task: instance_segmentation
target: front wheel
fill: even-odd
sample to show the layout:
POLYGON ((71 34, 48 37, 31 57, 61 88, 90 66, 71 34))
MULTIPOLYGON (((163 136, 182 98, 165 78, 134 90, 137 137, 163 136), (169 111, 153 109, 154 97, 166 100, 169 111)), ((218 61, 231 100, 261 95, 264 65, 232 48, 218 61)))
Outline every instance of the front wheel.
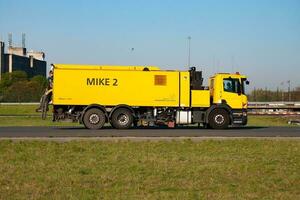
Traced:
POLYGON ((214 109, 209 115, 209 120, 208 122, 210 127, 214 129, 224 129, 228 128, 229 124, 230 121, 228 112, 223 109, 214 109))

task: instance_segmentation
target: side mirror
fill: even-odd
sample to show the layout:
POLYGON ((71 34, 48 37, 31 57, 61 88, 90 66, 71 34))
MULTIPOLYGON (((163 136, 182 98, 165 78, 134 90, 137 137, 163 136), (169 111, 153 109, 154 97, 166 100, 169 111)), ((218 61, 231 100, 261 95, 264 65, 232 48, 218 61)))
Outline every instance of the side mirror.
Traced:
POLYGON ((247 79, 245 83, 247 84, 245 85, 247 85, 251 84, 250 83, 247 79))
POLYGON ((238 95, 240 96, 242 93, 241 88, 242 90, 242 86, 240 82, 238 82, 238 95))

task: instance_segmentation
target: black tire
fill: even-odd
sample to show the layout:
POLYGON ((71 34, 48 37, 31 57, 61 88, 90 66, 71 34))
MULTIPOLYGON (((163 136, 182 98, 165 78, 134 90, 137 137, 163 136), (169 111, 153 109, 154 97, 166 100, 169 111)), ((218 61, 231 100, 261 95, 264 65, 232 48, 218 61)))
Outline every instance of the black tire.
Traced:
POLYGON ((112 113, 111 120, 111 124, 114 128, 121 129, 127 129, 131 127, 133 127, 132 126, 134 119, 133 115, 131 111, 125 108, 120 108, 116 110, 112 113))
POLYGON ((228 112, 226 110, 222 109, 214 109, 209 115, 209 119, 208 123, 209 127, 213 128, 214 129, 224 129, 228 128, 229 124, 230 121, 228 112))
POLYGON ((88 110, 84 113, 83 119, 83 123, 86 128, 91 129, 98 129, 102 128, 105 123, 106 119, 105 115, 103 111, 97 108, 92 108, 88 110))

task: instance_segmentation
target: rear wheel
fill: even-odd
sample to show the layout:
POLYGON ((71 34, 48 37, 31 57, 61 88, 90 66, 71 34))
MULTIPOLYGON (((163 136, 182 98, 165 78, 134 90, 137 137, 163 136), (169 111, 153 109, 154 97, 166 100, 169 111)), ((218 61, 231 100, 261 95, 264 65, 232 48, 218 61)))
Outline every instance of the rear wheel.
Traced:
POLYGON ((134 119, 133 115, 131 111, 125 108, 120 108, 116 110, 112 113, 111 119, 111 123, 114 128, 121 129, 127 129, 131 127, 133 123, 134 119))
POLYGON ((90 108, 92 109, 87 110, 84 115, 83 118, 83 122, 86 128, 91 129, 98 129, 102 128, 105 123, 105 115, 103 111, 99 109, 95 108, 90 108))
POLYGON ((214 129, 224 129, 228 128, 229 124, 229 116, 228 112, 223 109, 214 109, 209 115, 209 127, 213 128, 214 129))

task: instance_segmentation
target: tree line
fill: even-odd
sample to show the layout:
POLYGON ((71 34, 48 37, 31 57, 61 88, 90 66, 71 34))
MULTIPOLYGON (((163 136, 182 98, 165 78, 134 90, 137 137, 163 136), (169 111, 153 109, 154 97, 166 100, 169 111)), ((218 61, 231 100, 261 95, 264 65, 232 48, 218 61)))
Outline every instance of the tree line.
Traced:
POLYGON ((260 89, 262 88, 252 90, 247 96, 249 101, 257 102, 261 102, 280 101, 300 101, 300 87, 297 87, 290 91, 286 91, 280 90, 279 89, 278 87, 277 90, 274 91, 266 89, 260 89))
POLYGON ((37 102, 41 99, 40 98, 45 91, 45 89, 47 85, 47 79, 43 76, 40 75, 32 77, 33 78, 28 78, 27 74, 23 71, 14 71, 10 73, 4 73, 2 76, 0 83, 0 102, 37 102))

